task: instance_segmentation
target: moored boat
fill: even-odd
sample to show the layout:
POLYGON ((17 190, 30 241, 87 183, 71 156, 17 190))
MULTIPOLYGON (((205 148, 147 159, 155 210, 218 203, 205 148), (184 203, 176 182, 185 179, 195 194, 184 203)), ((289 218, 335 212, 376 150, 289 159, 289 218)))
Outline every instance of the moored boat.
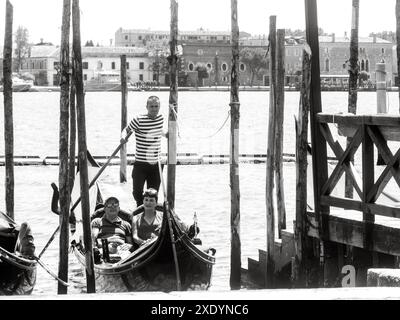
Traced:
POLYGON ((110 72, 100 71, 91 79, 86 81, 84 85, 85 91, 89 92, 94 91, 121 91, 121 83, 120 76, 118 73, 114 72, 110 72))
MULTIPOLYGON (((32 80, 26 80, 18 76, 18 74, 14 73, 12 75, 12 84, 13 92, 28 92, 32 88, 34 84, 32 80)), ((0 85, 0 91, 2 92, 4 90, 3 85, 0 85)))
POLYGON ((33 237, 30 228, 26 222, 19 225, 5 214, 0 211, 0 295, 26 295, 31 294, 34 288, 36 281, 37 261, 34 256, 35 247, 33 241, 33 237))
MULTIPOLYGON (((102 250, 96 251, 102 255, 95 257, 95 263, 94 267, 96 283, 96 292, 160 291, 167 292, 178 290, 207 290, 211 284, 212 269, 215 262, 215 249, 203 247, 196 235, 189 236, 190 232, 186 232, 188 229, 175 213, 165 205, 157 205, 157 210, 163 211, 163 218, 160 235, 138 248, 132 252, 128 251, 111 255, 102 254, 102 250)), ((80 213, 80 206, 76 206, 72 220, 74 224, 71 246, 76 257, 84 270, 85 268, 85 250, 83 242, 83 236, 82 219, 80 213)), ((101 182, 97 181, 90 190, 90 207, 99 209, 91 214, 91 218, 102 216, 103 196, 101 190, 101 182)), ((121 219, 131 222, 133 216, 143 211, 142 205, 131 213, 121 210, 119 215, 121 219)), ((77 199, 79 195, 79 178, 76 181, 72 195, 72 199, 77 199)), ((95 167, 89 167, 89 173, 93 176, 95 167)), ((95 162, 93 158, 89 157, 89 162, 92 166, 95 162)))
MULTIPOLYGON (((104 261, 104 255, 94 266, 96 277, 96 290, 102 292, 154 291, 162 291, 167 292, 177 290, 177 271, 173 255, 171 234, 168 229, 168 216, 171 217, 171 225, 176 246, 178 270, 181 290, 207 290, 211 283, 212 268, 215 263, 215 250, 211 248, 203 250, 190 239, 187 233, 183 232, 178 219, 172 211, 167 212, 164 207, 162 228, 159 236, 131 253, 121 257, 117 254, 111 256, 109 262, 104 261)), ((79 262, 84 268, 85 262, 84 249, 81 242, 73 244, 74 252, 79 262)), ((143 209, 139 207, 133 214, 139 213, 143 209)), ((123 215, 122 219, 128 217, 123 215)))

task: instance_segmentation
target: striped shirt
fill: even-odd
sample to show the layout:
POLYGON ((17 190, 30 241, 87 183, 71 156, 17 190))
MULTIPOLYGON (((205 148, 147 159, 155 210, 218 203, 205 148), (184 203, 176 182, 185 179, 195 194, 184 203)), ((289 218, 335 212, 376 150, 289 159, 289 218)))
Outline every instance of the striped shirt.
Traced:
POLYGON ((140 115, 133 119, 128 126, 130 130, 135 132, 136 146, 135 161, 146 162, 152 164, 154 164, 158 162, 161 150, 161 139, 163 131, 163 125, 164 119, 162 115, 158 115, 155 119, 151 119, 147 114, 145 115, 140 115))
POLYGON ((92 228, 96 228, 99 229, 98 239, 103 239, 111 237, 117 237, 126 242, 127 238, 132 235, 131 224, 128 222, 119 218, 119 216, 113 223, 104 217, 102 218, 98 218, 94 219, 91 223, 92 228))

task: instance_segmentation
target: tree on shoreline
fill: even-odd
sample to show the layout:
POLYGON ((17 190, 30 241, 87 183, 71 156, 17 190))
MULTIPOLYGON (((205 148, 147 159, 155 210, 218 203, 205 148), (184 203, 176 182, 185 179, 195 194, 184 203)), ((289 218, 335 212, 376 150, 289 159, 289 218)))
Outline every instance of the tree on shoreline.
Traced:
POLYGON ((19 26, 15 34, 15 41, 16 47, 15 51, 16 61, 16 71, 18 72, 21 70, 22 64, 27 56, 28 56, 30 47, 29 44, 29 33, 27 28, 22 26, 19 26))
POLYGON ((243 48, 240 52, 240 58, 241 62, 248 66, 250 70, 251 74, 250 86, 252 86, 254 81, 255 76, 259 75, 261 70, 264 69, 268 69, 268 60, 266 56, 266 50, 259 48, 243 48))

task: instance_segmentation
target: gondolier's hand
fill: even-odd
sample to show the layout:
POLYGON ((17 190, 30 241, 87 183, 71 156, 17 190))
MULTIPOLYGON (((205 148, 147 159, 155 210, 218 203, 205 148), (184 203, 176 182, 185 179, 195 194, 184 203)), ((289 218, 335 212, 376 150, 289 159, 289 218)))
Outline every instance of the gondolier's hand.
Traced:
POLYGON ((120 142, 121 144, 125 144, 128 140, 128 136, 130 133, 129 128, 128 130, 128 126, 127 128, 123 129, 121 133, 120 142))

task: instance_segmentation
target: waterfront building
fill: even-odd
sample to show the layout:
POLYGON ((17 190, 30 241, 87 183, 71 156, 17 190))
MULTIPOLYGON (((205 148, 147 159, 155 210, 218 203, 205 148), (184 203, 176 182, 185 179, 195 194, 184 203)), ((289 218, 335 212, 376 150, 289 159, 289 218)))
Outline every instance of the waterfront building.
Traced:
MULTIPOLYGON (((128 78, 131 83, 160 81, 161 85, 168 85, 168 65, 161 74, 154 69, 154 62, 160 60, 160 54, 168 57, 169 47, 169 32, 163 31, 137 30, 125 30, 121 28, 116 32, 116 47, 82 47, 83 69, 84 82, 94 78, 101 72, 120 73, 120 55, 126 54, 128 65, 128 78)), ((231 55, 230 32, 214 32, 200 29, 192 32, 181 32, 179 36, 179 46, 182 50, 179 65, 179 86, 199 86, 230 85, 231 55)), ((319 37, 320 43, 320 59, 321 77, 324 83, 331 84, 340 80, 340 85, 346 88, 348 81, 348 71, 350 52, 350 39, 346 34, 342 37, 337 37, 333 34, 319 37)), ((376 77, 375 73, 376 63, 384 61, 386 64, 386 76, 388 86, 393 86, 397 77, 397 60, 395 48, 391 42, 374 37, 359 37, 359 67, 368 77, 370 82, 374 85, 376 77)), ((39 44, 32 47, 29 55, 22 65, 21 73, 27 72, 35 75, 35 84, 40 86, 53 85, 59 85, 59 47, 46 44, 39 44)), ((285 85, 294 86, 298 85, 301 73, 303 46, 305 42, 304 36, 285 36, 285 85)), ((246 48, 267 52, 268 48, 268 39, 265 35, 251 36, 246 33, 241 33, 239 44, 241 49, 246 48)), ((253 75, 248 64, 240 60, 239 69, 239 75, 240 85, 249 86, 253 75)), ((269 85, 269 71, 267 67, 258 71, 253 78, 253 86, 269 85)))
MULTIPOLYGON (((199 66, 206 66, 209 77, 203 80, 203 85, 229 85, 230 81, 231 55, 231 48, 229 43, 209 43, 190 41, 182 41, 183 53, 183 59, 185 66, 185 71, 190 74, 190 78, 194 79, 197 75, 193 74, 199 66)), ((335 82, 340 78, 340 84, 345 88, 348 83, 348 70, 350 54, 350 39, 346 34, 342 37, 337 37, 333 34, 328 36, 320 36, 320 59, 321 77, 327 82, 335 82)), ((393 44, 386 40, 373 36, 373 37, 359 37, 359 64, 360 72, 364 71, 373 85, 376 80, 375 72, 377 63, 386 62, 387 82, 388 86, 394 85, 393 60, 393 44)), ((305 38, 300 36, 286 36, 285 41, 285 84, 294 86, 300 79, 302 64, 302 55, 305 38)), ((256 36, 254 37, 242 37, 239 41, 240 48, 268 51, 268 39, 264 36, 256 36)), ((249 65, 240 61, 240 85, 250 85, 251 73, 249 65)), ((269 85, 269 72, 268 67, 260 70, 254 79, 253 85, 269 85)))
MULTIPOLYGON (((82 47, 82 56, 83 78, 84 82, 96 78, 99 73, 113 73, 120 74, 120 55, 127 55, 127 69, 128 79, 132 84, 141 81, 152 81, 152 74, 149 67, 150 62, 147 48, 107 47, 82 47)), ((21 72, 29 72, 35 76, 35 85, 42 86, 59 86, 60 56, 60 46, 37 45, 31 47, 30 53, 22 65, 21 72)))
MULTIPOLYGON (((169 45, 170 31, 155 31, 148 29, 127 29, 119 28, 115 34, 115 46, 126 47, 145 47, 149 49, 163 48, 167 48, 169 45)), ((178 38, 178 42, 195 42, 219 44, 229 44, 231 37, 231 31, 211 31, 201 28, 194 31, 179 31, 178 38)), ((246 33, 241 33, 246 35, 246 33)))
MULTIPOLYGON (((386 77, 389 87, 394 83, 393 66, 393 44, 389 41, 373 36, 371 37, 359 37, 359 70, 366 73, 372 83, 376 83, 376 64, 382 62, 386 63, 386 77)), ((333 34, 319 37, 320 43, 320 63, 321 75, 348 75, 348 71, 350 54, 350 37, 345 33, 344 37, 337 37, 333 34)))

